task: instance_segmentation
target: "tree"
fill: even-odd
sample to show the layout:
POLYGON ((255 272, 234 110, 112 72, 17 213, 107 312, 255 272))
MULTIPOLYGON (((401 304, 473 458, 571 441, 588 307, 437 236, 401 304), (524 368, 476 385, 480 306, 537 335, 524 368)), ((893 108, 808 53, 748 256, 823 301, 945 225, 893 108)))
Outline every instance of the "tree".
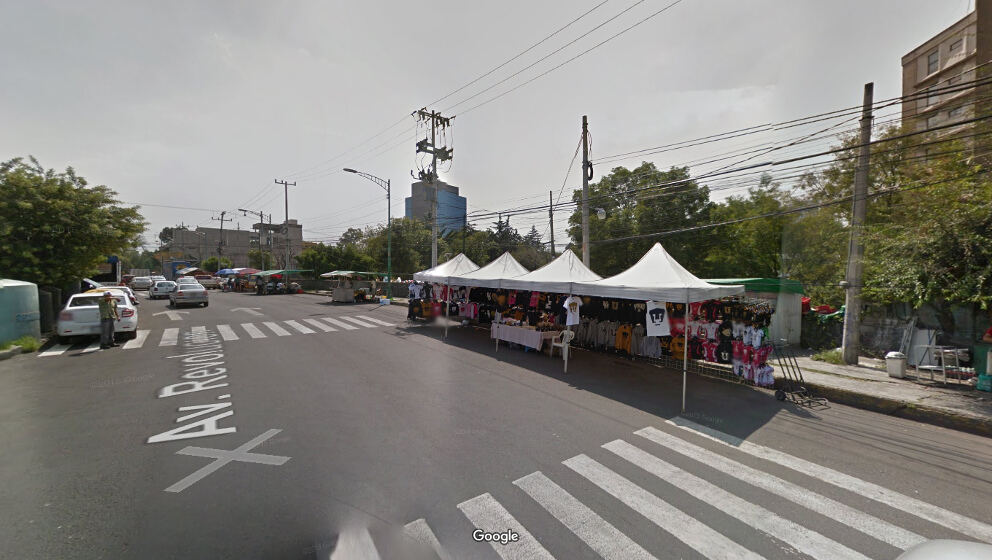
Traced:
POLYGON ((158 235, 159 241, 163 244, 168 244, 172 241, 174 234, 174 228, 170 227, 164 227, 158 235))
POLYGON ((219 269, 219 259, 216 257, 210 256, 212 257, 207 258, 200 264, 200 268, 208 272, 212 273, 216 273, 219 269))
POLYGON ((229 258, 225 257, 221 257, 219 260, 219 265, 218 263, 219 269, 221 269, 232 268, 233 264, 232 262, 229 258))
POLYGON ((258 249, 253 249, 248 252, 249 262, 249 267, 261 270, 271 270, 273 267, 274 261, 270 252, 258 249))
POLYGON ((0 164, 0 270, 9 277, 41 284, 61 286, 93 273, 100 262, 105 262, 107 257, 138 245, 146 223, 136 207, 124 207, 116 198, 117 193, 105 186, 90 187, 84 178, 77 175, 71 167, 60 173, 44 168, 33 156, 27 161, 18 157, 0 164))

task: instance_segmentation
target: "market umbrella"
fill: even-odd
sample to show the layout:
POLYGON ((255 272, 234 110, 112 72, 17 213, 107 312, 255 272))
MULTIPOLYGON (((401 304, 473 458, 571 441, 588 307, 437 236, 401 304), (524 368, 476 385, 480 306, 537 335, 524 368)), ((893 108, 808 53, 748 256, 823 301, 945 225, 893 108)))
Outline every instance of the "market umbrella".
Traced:
POLYGON ((241 269, 237 269, 236 274, 239 276, 241 276, 253 274, 260 272, 260 270, 251 268, 243 268, 241 269))
POLYGON ((237 274, 238 272, 237 270, 229 268, 224 268, 226 269, 217 270, 216 275, 226 275, 237 274))

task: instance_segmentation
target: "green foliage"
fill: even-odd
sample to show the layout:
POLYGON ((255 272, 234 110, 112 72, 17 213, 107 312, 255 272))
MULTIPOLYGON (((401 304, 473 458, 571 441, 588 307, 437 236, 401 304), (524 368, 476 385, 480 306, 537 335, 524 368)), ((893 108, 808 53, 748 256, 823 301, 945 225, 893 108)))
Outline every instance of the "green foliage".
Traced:
POLYGON ((0 346, 0 351, 9 349, 13 346, 17 346, 21 347, 22 352, 27 353, 35 352, 40 348, 41 344, 39 340, 29 335, 25 335, 15 340, 4 343, 0 346))
POLYGON ((198 266, 203 269, 211 273, 215 273, 220 270, 219 263, 219 259, 216 257, 211 256, 211 257, 204 259, 202 263, 198 266))
POLYGON ((137 246, 140 242, 145 223, 137 207, 123 207, 116 199, 116 193, 105 186, 92 187, 70 167, 60 174, 51 169, 45 170, 33 156, 27 163, 21 157, 0 163, 0 268, 5 276, 39 284, 61 286, 95 272, 97 265, 107 257, 137 246))
MULTIPOLYGON (((272 255, 269 251, 257 249, 252 249, 248 251, 249 263, 249 267, 261 270, 269 270, 273 269, 275 261, 272 255)), ((301 267, 305 269, 310 267, 301 267)))
POLYGON ((844 365, 842 350, 836 349, 832 349, 830 350, 826 350, 812 355, 809 359, 816 361, 820 361, 836 365, 844 365))

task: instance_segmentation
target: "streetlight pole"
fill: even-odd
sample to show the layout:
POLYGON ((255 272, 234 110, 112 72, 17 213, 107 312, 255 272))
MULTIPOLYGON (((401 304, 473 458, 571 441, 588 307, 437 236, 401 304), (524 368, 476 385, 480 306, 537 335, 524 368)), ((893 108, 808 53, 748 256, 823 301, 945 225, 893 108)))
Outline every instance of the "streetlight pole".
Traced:
POLYGON ((359 175, 375 183, 385 190, 387 194, 387 291, 387 297, 391 298, 391 229, 392 225, 391 220, 391 193, 390 180, 384 180, 375 176, 349 168, 344 168, 343 171, 359 175))

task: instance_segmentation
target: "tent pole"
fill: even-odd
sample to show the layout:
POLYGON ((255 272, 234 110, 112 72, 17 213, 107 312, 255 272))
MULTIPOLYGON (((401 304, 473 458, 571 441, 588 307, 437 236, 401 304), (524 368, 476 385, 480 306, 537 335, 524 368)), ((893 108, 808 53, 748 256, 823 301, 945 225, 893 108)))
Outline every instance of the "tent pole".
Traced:
MULTIPOLYGON (((686 397, 687 375, 688 351, 689 340, 688 325, 688 321, 686 321, 686 325, 684 328, 684 343, 683 372, 682 410, 684 414, 686 411, 686 397)), ((689 293, 687 289, 686 294, 686 299, 685 316, 688 320, 689 306, 689 293)))
POLYGON ((445 328, 444 337, 447 338, 448 334, 448 328, 449 306, 449 302, 451 294, 450 283, 450 278, 449 280, 449 284, 446 284, 446 291, 444 300, 445 318, 445 328))
POLYGON ((495 327, 496 333, 496 353, 498 353, 499 345, 499 329, 501 316, 501 312, 497 312, 495 319, 496 323, 495 327))

